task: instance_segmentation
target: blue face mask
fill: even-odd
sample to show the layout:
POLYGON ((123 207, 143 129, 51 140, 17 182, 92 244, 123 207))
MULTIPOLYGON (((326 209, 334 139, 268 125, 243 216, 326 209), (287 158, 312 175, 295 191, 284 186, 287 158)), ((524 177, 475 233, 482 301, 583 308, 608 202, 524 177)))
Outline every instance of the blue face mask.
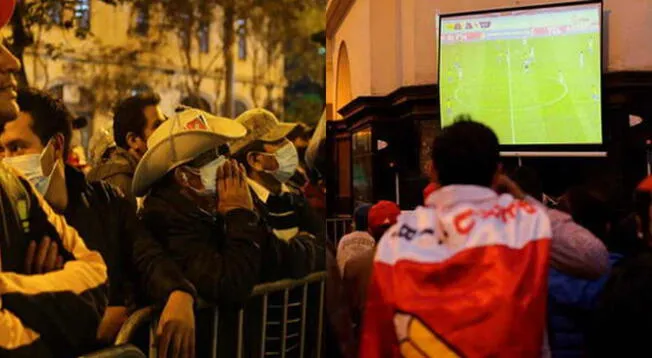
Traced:
POLYGON ((200 176, 201 181, 204 188, 203 190, 195 190, 199 194, 203 196, 214 196, 216 193, 216 170, 226 162, 226 158, 223 156, 219 156, 219 157, 207 164, 198 169, 191 169, 195 172, 200 176))
POLYGON ((59 164, 56 160, 50 173, 44 174, 42 166, 43 156, 48 148, 48 146, 39 154, 28 154, 12 157, 7 157, 2 160, 8 166, 12 167, 24 176, 29 181, 30 181, 41 195, 45 195, 49 188, 52 177, 56 170, 59 164))
POLYGON ((266 170, 265 171, 273 176, 279 183, 285 183, 289 181, 296 172, 299 162, 298 153, 296 147, 290 142, 289 142, 272 154, 268 153, 261 153, 261 154, 275 157, 278 164, 278 168, 272 171, 266 170))

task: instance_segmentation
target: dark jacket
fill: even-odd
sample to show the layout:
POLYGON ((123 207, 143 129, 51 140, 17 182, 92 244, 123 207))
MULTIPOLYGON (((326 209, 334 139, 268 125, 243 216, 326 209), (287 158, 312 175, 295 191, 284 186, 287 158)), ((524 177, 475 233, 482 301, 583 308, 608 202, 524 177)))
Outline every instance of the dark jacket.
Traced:
MULTIPOLYGON (((324 218, 319 218, 310 207, 304 197, 297 192, 286 193, 283 198, 276 197, 276 200, 287 200, 282 207, 292 208, 294 214, 283 218, 290 227, 298 227, 299 234, 287 241, 280 239, 274 234, 267 205, 252 191, 252 196, 256 210, 260 214, 268 235, 263 245, 263 270, 261 279, 268 282, 288 278, 300 279, 311 273, 324 270, 326 266, 326 259, 324 233, 324 218)), ((306 352, 312 353, 316 345, 315 339, 317 323, 315 319, 318 315, 319 291, 313 288, 309 290, 306 321, 306 352)), ((278 325, 268 325, 266 331, 269 341, 266 346, 267 353, 280 351, 282 347, 272 344, 282 337, 282 328, 278 325)), ((270 307, 267 312, 268 320, 273 321, 278 321, 282 315, 283 296, 279 295, 273 295, 269 297, 270 307)), ((287 347, 292 347, 299 344, 299 325, 295 324, 287 327, 286 335, 293 338, 288 339, 287 347)), ((300 287, 289 292, 289 303, 296 305, 302 301, 303 291, 300 287)), ((290 358, 295 357, 299 350, 288 350, 286 356, 290 358)))
POLYGON ((106 267, 99 253, 88 250, 79 234, 51 209, 42 197, 36 195, 30 184, 16 176, 0 163, 0 215, 2 215, 0 237, 0 357, 71 357, 87 351, 94 343, 98 327, 107 303, 106 289, 107 285, 106 267), (66 264, 62 270, 42 275, 23 275, 27 247, 31 241, 39 242, 46 235, 59 245, 59 254, 67 261, 75 260, 74 264, 66 264))
POLYGON ((201 210, 190 200, 179 193, 175 188, 160 187, 155 189, 146 197, 141 215, 145 224, 169 252, 172 257, 182 269, 186 277, 194 284, 202 298, 210 302, 237 304, 244 302, 249 296, 253 288, 259 281, 261 254, 261 245, 265 236, 265 231, 256 213, 246 210, 235 210, 223 217, 210 215, 201 210))
POLYGON ((269 214, 266 204, 252 191, 255 209, 259 213, 267 231, 267 239, 266 244, 268 249, 263 254, 267 263, 262 279, 264 281, 273 281, 285 278, 302 278, 313 272, 325 270, 324 218, 319 218, 309 205, 304 197, 295 192, 287 193, 293 205, 299 230, 299 234, 287 242, 276 238, 269 223, 269 214))
POLYGON ((157 303, 164 303, 171 292, 178 290, 195 295, 194 287, 187 281, 180 270, 172 260, 166 256, 162 248, 138 220, 135 207, 110 185, 104 182, 89 182, 79 170, 66 166, 66 183, 69 201, 64 215, 68 223, 76 229, 85 240, 88 247, 101 252, 107 264, 110 285, 109 292, 109 305, 128 306, 138 297, 143 305, 146 300, 153 300, 157 303))
MULTIPOLYGON (((236 312, 250 297, 253 287, 260 282, 262 254, 267 235, 266 229, 255 212, 238 208, 223 216, 210 214, 201 210, 189 199, 180 194, 177 188, 172 185, 162 185, 153 189, 145 199, 140 215, 147 226, 162 243, 183 271, 185 275, 196 287, 200 296, 207 301, 218 304, 220 308, 219 339, 219 356, 229 357, 235 355, 236 312)), ((211 313, 199 312, 197 325, 199 333, 211 334, 211 313)), ((197 356, 208 356, 209 351, 210 336, 198 336, 197 356)), ((252 317, 259 321, 261 317, 252 317)), ((247 336, 251 333, 247 328, 247 336)))
POLYGON ((126 150, 120 147, 116 147, 108 150, 104 155, 100 163, 92 167, 90 171, 87 175, 88 180, 93 182, 102 180, 114 186, 120 190, 135 207, 136 199, 132 192, 132 181, 135 170, 138 164, 138 160, 126 150))
MULTIPOLYGON (((596 280, 587 280, 571 277, 551 268, 549 277, 548 321, 549 339, 550 350, 553 358, 581 358, 586 356, 587 345, 586 338, 591 320, 591 315, 597 303, 598 298, 609 276, 609 272, 596 280)), ((612 267, 624 257, 619 254, 612 253, 609 257, 610 267, 612 267)))

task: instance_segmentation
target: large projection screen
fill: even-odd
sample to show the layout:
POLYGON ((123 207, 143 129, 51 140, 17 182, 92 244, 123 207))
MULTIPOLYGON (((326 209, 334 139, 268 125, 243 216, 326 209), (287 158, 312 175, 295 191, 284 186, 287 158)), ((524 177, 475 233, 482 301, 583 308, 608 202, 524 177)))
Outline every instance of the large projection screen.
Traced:
POLYGON ((527 8, 440 16, 439 37, 439 77, 441 120, 442 127, 451 124, 458 114, 467 114, 491 127, 497 134, 502 145, 523 148, 533 147, 602 145, 603 139, 601 98, 602 48, 601 36, 602 12, 601 3, 588 3, 527 8))

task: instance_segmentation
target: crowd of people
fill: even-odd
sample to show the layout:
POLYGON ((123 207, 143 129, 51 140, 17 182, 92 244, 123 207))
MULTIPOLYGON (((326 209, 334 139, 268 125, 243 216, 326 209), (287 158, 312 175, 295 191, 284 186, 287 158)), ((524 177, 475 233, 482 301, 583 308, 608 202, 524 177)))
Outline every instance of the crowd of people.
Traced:
POLYGON ((424 204, 413 211, 401 212, 395 203, 384 201, 355 208, 353 231, 340 239, 337 250, 337 262, 346 297, 360 357, 414 356, 427 357, 641 357, 652 354, 646 339, 652 310, 647 303, 652 291, 652 253, 649 249, 652 232, 652 177, 643 180, 629 200, 623 200, 618 191, 619 185, 608 173, 593 176, 583 184, 570 187, 561 197, 554 199, 545 194, 537 171, 526 166, 507 172, 500 163, 498 138, 491 129, 467 116, 459 116, 455 123, 443 129, 433 143, 431 183, 424 189, 424 204))
MULTIPOLYGON (((62 101, 43 91, 31 88, 18 88, 14 75, 21 65, 5 46, 0 45, 0 198, 2 234, 0 245, 0 357, 74 357, 112 345, 125 320, 138 308, 151 305, 161 311, 155 336, 160 357, 208 357, 211 330, 196 313, 201 301, 224 309, 219 350, 220 356, 234 356, 235 342, 228 316, 247 303, 256 284, 290 278, 300 278, 325 269, 324 219, 311 205, 317 195, 305 195, 309 187, 318 185, 304 159, 309 140, 305 126, 280 122, 274 114, 264 109, 252 109, 234 119, 220 117, 197 109, 181 106, 168 119, 159 108, 160 98, 154 94, 138 94, 120 101, 114 110, 112 143, 104 148, 99 161, 83 172, 69 162, 73 117, 62 101)), ((288 356, 296 355, 297 345, 286 347, 288 356)), ((251 341, 261 338, 245 336, 245 344, 251 341)), ((323 192, 312 187, 312 194, 323 192)))

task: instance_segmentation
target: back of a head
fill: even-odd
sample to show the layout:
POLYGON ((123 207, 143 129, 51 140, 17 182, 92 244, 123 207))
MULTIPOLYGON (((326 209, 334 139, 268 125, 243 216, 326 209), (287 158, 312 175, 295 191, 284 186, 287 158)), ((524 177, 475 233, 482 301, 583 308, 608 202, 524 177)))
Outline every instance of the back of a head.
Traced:
POLYGON ((68 155, 72 133, 72 116, 61 100, 55 98, 47 92, 41 90, 30 88, 25 88, 18 91, 17 102, 21 112, 29 113, 33 120, 32 129, 39 138, 43 145, 46 146, 49 140, 59 133, 63 134, 64 140, 64 159, 68 155))
POLYGON ((394 202, 382 200, 380 201, 369 209, 368 218, 368 230, 376 241, 380 240, 385 233, 392 225, 396 224, 399 214, 400 216, 401 211, 398 205, 394 202))
POLYGON ((124 149, 129 149, 127 142, 127 134, 131 132, 144 139, 144 134, 143 132, 147 122, 144 113, 144 109, 149 106, 158 106, 161 100, 159 94, 147 92, 132 96, 122 100, 117 105, 114 110, 113 132, 116 145, 124 149))
POLYGON ((521 166, 512 173, 511 178, 519 187, 529 195, 538 200, 542 200, 543 196, 543 188, 542 183, 538 174, 534 169, 529 167, 521 166))
POLYGON ((488 187, 492 185, 499 163, 499 145, 498 138, 492 130, 483 124, 473 121, 470 116, 463 115, 458 117, 452 125, 444 128, 434 141, 432 156, 434 169, 436 170, 438 181, 441 186, 454 185, 476 185, 488 187))
POLYGON ((614 215, 613 211, 608 199, 596 191, 583 186, 579 186, 569 189, 566 195, 570 211, 574 221, 590 231, 600 239, 605 240, 608 238, 608 228, 614 215))
POLYGON ((355 209, 354 216, 355 229, 358 231, 367 231, 368 227, 368 215, 369 211, 372 206, 368 204, 364 204, 355 209))

